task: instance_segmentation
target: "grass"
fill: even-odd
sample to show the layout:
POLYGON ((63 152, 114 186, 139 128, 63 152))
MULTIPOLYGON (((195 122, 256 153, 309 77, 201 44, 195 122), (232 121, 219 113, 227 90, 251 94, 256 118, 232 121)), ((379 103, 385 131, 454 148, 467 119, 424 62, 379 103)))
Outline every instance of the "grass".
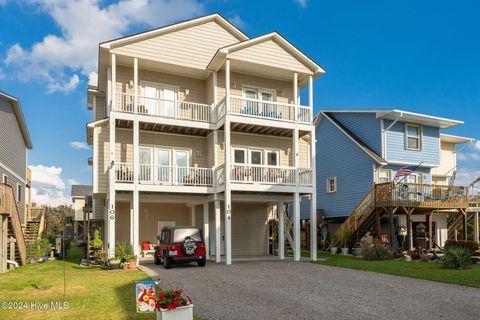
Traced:
POLYGON ((325 260, 314 262, 318 264, 337 267, 376 272, 394 275, 428 280, 473 287, 480 288, 480 265, 474 265, 471 269, 461 270, 454 270, 445 268, 441 263, 435 262, 424 262, 414 261, 410 262, 393 260, 381 261, 367 261, 356 257, 348 256, 334 255, 327 253, 319 252, 318 257, 325 260))
POLYGON ((0 302, 10 301, 47 303, 54 302, 68 302, 68 309, 58 310, 34 310, 30 309, 16 310, 7 310, 0 308, 0 319, 120 319, 155 319, 155 314, 135 314, 135 281, 150 280, 144 273, 137 269, 127 270, 107 270, 97 267, 79 267, 82 249, 77 246, 72 245, 65 264, 66 295, 64 295, 64 284, 63 261, 56 261, 38 264, 28 265, 0 275, 0 302))

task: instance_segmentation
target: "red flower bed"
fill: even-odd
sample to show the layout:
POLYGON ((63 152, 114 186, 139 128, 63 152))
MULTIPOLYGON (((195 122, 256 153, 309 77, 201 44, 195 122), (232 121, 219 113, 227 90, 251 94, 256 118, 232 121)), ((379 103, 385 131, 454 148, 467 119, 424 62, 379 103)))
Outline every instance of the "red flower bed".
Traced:
POLYGON ((186 296, 182 290, 163 290, 159 292, 159 297, 156 302, 156 307, 158 310, 163 309, 173 310, 179 307, 187 306, 192 304, 190 297, 186 296))

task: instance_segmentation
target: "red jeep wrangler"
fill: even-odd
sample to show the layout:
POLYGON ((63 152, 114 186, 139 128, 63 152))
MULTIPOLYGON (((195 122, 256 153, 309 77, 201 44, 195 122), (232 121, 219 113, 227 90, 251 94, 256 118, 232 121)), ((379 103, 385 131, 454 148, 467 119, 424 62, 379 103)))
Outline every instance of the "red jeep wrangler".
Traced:
POLYGON ((206 249, 202 229, 191 227, 164 227, 162 231, 161 235, 157 236, 157 240, 158 244, 155 248, 154 263, 158 265, 162 263, 165 269, 171 268, 173 262, 189 262, 196 261, 200 267, 204 267, 206 263, 206 249))

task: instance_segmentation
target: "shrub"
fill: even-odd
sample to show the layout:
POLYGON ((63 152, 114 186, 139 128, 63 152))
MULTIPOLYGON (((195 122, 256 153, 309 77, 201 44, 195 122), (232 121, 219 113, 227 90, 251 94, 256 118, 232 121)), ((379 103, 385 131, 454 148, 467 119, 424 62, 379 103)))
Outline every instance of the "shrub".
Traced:
POLYGON ((129 260, 133 255, 134 257, 133 251, 133 247, 130 243, 126 242, 117 242, 115 246, 115 258, 120 259, 121 263, 122 262, 130 261, 129 260))
POLYGON ((366 242, 362 242, 362 255, 363 259, 368 260, 386 260, 391 259, 393 258, 393 254, 391 250, 379 241, 375 240, 372 244, 370 244, 366 242))
POLYGON ((462 247, 454 246, 450 246, 446 248, 444 255, 441 259, 441 263, 446 267, 452 269, 466 269, 470 267, 473 263, 472 257, 473 253, 468 249, 462 247))
POLYGON ((98 263, 105 264, 106 264, 107 260, 108 253, 106 251, 102 250, 98 250, 94 252, 94 257, 98 263))
POLYGON ((103 246, 103 242, 100 237, 100 233, 98 229, 95 229, 94 231, 93 238, 94 239, 90 240, 90 244, 93 248, 95 250, 100 250, 103 246))
POLYGON ((479 243, 470 240, 464 241, 466 240, 448 240, 445 242, 444 249, 447 250, 448 248, 455 247, 464 248, 472 252, 479 251, 480 247, 479 243))

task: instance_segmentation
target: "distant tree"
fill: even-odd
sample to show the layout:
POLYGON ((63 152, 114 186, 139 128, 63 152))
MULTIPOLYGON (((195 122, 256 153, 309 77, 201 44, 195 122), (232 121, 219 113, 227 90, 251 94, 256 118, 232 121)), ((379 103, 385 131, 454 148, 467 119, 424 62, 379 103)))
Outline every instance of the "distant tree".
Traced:
POLYGON ((64 229, 65 217, 68 216, 72 216, 74 212, 73 207, 64 205, 60 205, 56 207, 47 207, 45 213, 46 227, 45 232, 47 236, 52 241, 55 237, 55 236, 63 234, 64 229))

